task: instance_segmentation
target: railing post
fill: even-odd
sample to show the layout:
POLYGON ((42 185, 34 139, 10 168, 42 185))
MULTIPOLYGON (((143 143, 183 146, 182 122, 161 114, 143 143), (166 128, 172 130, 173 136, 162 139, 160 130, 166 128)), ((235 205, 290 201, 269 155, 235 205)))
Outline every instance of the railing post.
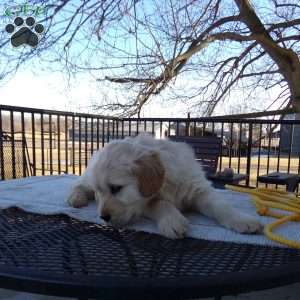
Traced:
POLYGON ((11 149, 12 161, 11 159, 12 167, 12 178, 15 179, 16 177, 16 161, 15 138, 15 125, 14 116, 14 112, 12 109, 10 112, 10 124, 11 142, 11 149))
POLYGON ((3 144, 3 140, 2 123, 2 111, 0 108, 0 169, 1 173, 0 176, 0 180, 4 180, 5 179, 4 166, 4 157, 3 144))
POLYGON ((186 130, 186 136, 191 136, 190 127, 190 113, 189 111, 187 115, 186 130))
POLYGON ((251 123, 249 123, 249 135, 248 139, 247 156, 247 160, 246 175, 247 173, 246 185, 249 186, 250 177, 251 161, 252 143, 252 136, 253 124, 251 123))

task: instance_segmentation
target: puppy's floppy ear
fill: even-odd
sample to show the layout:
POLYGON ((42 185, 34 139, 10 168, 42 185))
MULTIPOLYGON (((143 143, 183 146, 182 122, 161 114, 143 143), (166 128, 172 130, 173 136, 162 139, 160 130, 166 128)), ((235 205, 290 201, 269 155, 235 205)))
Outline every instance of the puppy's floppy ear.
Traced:
POLYGON ((140 191, 143 196, 148 197, 152 196, 159 191, 162 186, 164 178, 165 172, 164 168, 157 153, 151 153, 149 154, 145 154, 135 161, 135 165, 133 169, 133 174, 137 177, 140 191))

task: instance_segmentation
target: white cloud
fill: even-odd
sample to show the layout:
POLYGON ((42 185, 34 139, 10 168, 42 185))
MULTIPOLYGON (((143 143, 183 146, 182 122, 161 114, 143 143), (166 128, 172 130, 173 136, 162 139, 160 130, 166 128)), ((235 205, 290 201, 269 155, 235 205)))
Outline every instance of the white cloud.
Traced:
MULTIPOLYGON (((128 90, 125 96, 120 93, 117 87, 114 90, 114 85, 103 84, 99 84, 94 77, 89 74, 77 74, 75 78, 71 78, 69 82, 63 73, 55 72, 41 72, 37 75, 28 70, 18 72, 13 78, 4 85, 0 87, 0 104, 38 108, 93 113, 93 105, 100 103, 104 96, 110 99, 124 99, 124 97, 134 97, 134 93, 128 90)), ((143 117, 186 117, 189 110, 186 104, 178 98, 171 100, 164 100, 163 94, 152 99, 144 108, 141 115, 143 117)), ((247 112, 251 106, 253 109, 253 99, 248 99, 242 103, 241 99, 246 98, 243 94, 243 90, 234 90, 230 96, 230 101, 227 100, 225 105, 221 103, 217 108, 216 113, 218 115, 247 112)), ((271 98, 269 93, 264 92, 260 92, 260 95, 256 95, 255 100, 256 103, 255 108, 260 110, 266 107, 271 98)), ((198 85, 197 80, 188 80, 182 79, 178 82, 183 92, 198 85)), ((192 117, 197 117, 199 114, 190 110, 192 117)))
POLYGON ((60 94, 56 88, 60 85, 61 80, 60 76, 56 74, 46 74, 37 76, 28 71, 27 71, 17 73, 10 81, 8 81, 5 85, 0 87, 0 103, 8 105, 31 107, 37 108, 52 109, 66 109, 67 100, 64 96, 60 94))

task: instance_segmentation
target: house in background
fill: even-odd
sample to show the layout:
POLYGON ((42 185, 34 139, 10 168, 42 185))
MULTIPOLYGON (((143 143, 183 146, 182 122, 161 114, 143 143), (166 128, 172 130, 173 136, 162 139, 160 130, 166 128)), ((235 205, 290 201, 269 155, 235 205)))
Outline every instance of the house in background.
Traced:
MULTIPOLYGON (((289 153, 290 150, 292 155, 300 155, 300 125, 292 125, 286 124, 281 126, 280 151, 284 153, 289 153)), ((289 114, 283 119, 288 120, 300 120, 300 114, 289 114)))

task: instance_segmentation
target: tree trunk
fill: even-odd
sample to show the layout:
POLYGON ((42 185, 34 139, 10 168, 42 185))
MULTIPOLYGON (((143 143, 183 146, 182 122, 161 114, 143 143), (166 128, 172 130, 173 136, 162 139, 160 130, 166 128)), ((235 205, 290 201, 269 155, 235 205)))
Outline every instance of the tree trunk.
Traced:
POLYGON ((286 81, 289 87, 291 96, 291 103, 293 107, 300 111, 300 63, 299 58, 296 53, 289 49, 283 48, 278 45, 273 39, 268 32, 256 14, 249 1, 250 0, 235 0, 240 12, 241 21, 247 25, 250 30, 252 34, 256 36, 256 40, 269 55, 279 67, 280 72, 286 81))

